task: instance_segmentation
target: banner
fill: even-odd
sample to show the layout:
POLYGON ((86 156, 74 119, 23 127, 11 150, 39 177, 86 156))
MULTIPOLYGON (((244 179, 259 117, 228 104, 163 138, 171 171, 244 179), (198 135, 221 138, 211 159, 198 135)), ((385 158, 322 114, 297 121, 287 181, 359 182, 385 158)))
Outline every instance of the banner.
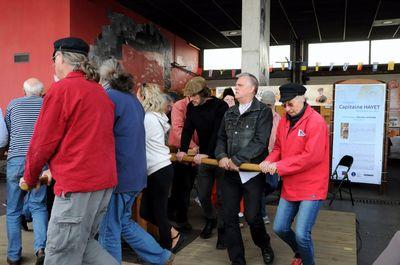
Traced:
MULTIPOLYGON (((386 84, 337 84, 335 88, 334 127, 332 162, 332 171, 344 155, 351 155, 354 159, 353 165, 349 173, 349 179, 353 182, 375 184, 381 184, 381 179, 383 159, 384 128, 385 118, 385 110, 386 84)), ((339 167, 338 172, 340 177, 340 169, 339 167)))

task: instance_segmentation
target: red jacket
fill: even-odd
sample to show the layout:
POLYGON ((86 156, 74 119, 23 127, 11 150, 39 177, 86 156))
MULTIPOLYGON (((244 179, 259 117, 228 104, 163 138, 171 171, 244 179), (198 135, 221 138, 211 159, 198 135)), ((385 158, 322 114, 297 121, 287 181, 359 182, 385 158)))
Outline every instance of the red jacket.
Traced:
MULTIPOLYGON (((171 147, 180 148, 182 132, 184 125, 187 110, 187 106, 190 102, 189 98, 185 96, 185 98, 178 101, 174 103, 172 108, 171 115, 171 128, 170 128, 168 144, 171 147)), ((198 138, 196 130, 192 137, 189 148, 193 148, 198 146, 198 138)))
POLYGON ((272 162, 277 162, 277 171, 283 180, 283 186, 281 196, 286 200, 290 201, 313 200, 322 200, 326 199, 328 187, 329 173, 329 139, 328 128, 322 116, 309 106, 307 106, 304 114, 290 131, 290 124, 285 115, 280 122, 278 127, 275 145, 273 150, 265 160, 272 162))
POLYGON ((83 72, 71 72, 62 80, 53 84, 45 96, 42 108, 38 118, 28 151, 24 175, 24 179, 29 186, 34 186, 44 165, 48 161, 53 177, 56 181, 54 189, 55 194, 59 196, 63 193, 74 192, 90 192, 113 187, 117 182, 114 137, 113 133, 114 113, 114 105, 102 87, 95 82, 85 80, 83 72))

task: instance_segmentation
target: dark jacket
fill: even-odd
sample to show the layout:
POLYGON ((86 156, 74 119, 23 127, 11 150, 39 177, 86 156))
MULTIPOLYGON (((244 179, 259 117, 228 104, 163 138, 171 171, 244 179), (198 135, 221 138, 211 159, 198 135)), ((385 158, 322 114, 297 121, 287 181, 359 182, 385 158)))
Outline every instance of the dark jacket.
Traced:
POLYGON ((255 163, 257 164, 264 160, 268 153, 268 145, 272 124, 273 117, 271 109, 255 98, 254 98, 250 108, 241 115, 239 111, 239 104, 232 107, 226 112, 221 124, 218 135, 217 145, 215 151, 215 157, 219 160, 225 157, 229 157, 235 165, 239 166, 243 163, 255 163))
POLYGON ((109 88, 106 91, 112 101, 115 105, 115 115, 114 128, 115 146, 118 180, 118 184, 115 191, 119 193, 126 192, 138 192, 145 188, 147 181, 146 152, 145 138, 144 119, 145 113, 142 106, 136 97, 136 96, 130 93, 125 93, 109 88))
POLYGON ((199 138, 199 152, 202 154, 206 154, 210 157, 214 157, 214 153, 217 139, 217 136, 220 125, 225 113, 228 109, 228 105, 223 100, 213 97, 199 106, 195 106, 191 103, 188 104, 184 126, 181 139, 181 151, 187 152, 194 131, 196 130, 199 138))

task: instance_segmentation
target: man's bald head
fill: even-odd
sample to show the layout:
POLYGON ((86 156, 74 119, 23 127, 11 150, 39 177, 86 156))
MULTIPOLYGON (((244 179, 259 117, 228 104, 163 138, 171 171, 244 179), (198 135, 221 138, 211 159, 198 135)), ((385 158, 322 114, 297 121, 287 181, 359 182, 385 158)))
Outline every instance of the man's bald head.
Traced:
POLYGON ((41 96, 43 92, 44 86, 42 82, 36 78, 29 78, 24 82, 23 86, 26 96, 33 96, 33 95, 37 96, 41 96))

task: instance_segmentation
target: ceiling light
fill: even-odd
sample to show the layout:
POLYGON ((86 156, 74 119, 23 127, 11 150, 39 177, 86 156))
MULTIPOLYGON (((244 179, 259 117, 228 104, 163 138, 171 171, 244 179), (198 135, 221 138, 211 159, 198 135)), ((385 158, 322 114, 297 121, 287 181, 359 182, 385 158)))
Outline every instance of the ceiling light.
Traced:
POLYGON ((237 36, 241 36, 241 30, 230 30, 226 31, 221 31, 221 33, 225 36, 232 37, 237 36))
POLYGON ((395 18, 397 19, 392 19, 376 20, 374 21, 373 24, 374 27, 387 26, 391 26, 400 25, 400 18, 395 18))

